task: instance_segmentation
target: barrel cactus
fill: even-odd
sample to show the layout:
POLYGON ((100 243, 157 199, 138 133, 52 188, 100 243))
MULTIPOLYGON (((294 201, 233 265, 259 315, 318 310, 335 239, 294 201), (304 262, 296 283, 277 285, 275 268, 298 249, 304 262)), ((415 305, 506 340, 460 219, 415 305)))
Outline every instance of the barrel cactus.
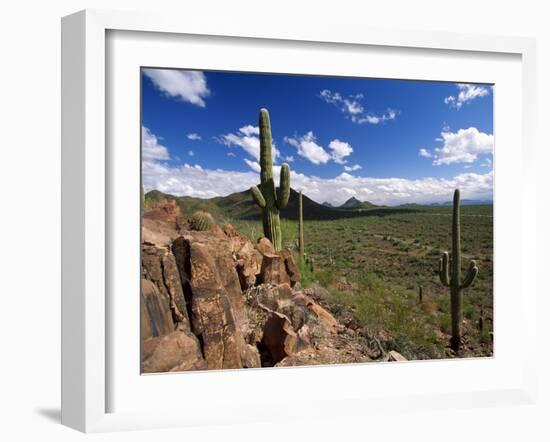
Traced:
POLYGON ((251 194, 253 199, 262 211, 263 230, 265 235, 272 243, 276 252, 282 249, 282 239, 279 214, 281 209, 287 205, 290 194, 290 172, 289 167, 286 163, 281 166, 280 177, 280 186, 276 189, 273 177, 272 156, 272 140, 269 114, 267 109, 261 109, 259 116, 260 148, 260 165, 261 169, 260 176, 260 186, 251 186, 251 194))
POLYGON ((460 350, 461 340, 462 310, 463 299, 462 296, 462 290, 468 288, 474 281, 478 273, 478 268, 475 261, 471 259, 466 276, 462 280, 461 269, 460 226, 460 192, 457 188, 454 192, 453 203, 452 226, 452 247, 450 260, 448 252, 444 252, 439 262, 439 275, 441 283, 446 287, 450 287, 451 303, 452 336, 451 341, 451 348, 456 351, 460 350))
POLYGON ((212 216, 209 212, 203 211, 195 211, 189 219, 189 223, 192 230, 201 231, 206 231, 211 229, 215 224, 214 220, 212 216))

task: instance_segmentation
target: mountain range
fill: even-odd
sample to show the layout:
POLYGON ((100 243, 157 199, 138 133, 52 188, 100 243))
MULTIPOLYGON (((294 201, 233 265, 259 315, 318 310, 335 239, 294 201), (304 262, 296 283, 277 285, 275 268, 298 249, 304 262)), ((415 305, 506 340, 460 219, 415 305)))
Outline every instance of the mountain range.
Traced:
MULTIPOLYGON (((252 199, 248 190, 231 194, 223 197, 204 199, 188 196, 175 196, 161 192, 156 189, 145 193, 145 202, 147 207, 151 207, 162 199, 172 199, 176 201, 184 214, 190 214, 197 210, 206 210, 219 220, 230 219, 239 219, 248 220, 259 219, 261 214, 258 208, 252 199)), ((380 216, 388 213, 405 212, 412 211, 407 208, 395 208, 375 205, 368 202, 361 202, 356 199, 351 199, 338 208, 318 203, 303 194, 303 210, 305 219, 314 220, 327 220, 368 215, 376 215, 380 216)), ((281 210, 281 216, 288 219, 297 219, 298 213, 298 203, 299 193, 291 188, 289 201, 286 207, 281 210)))
MULTIPOLYGON (((176 196, 164 193, 153 189, 145 194, 145 203, 147 207, 151 207, 157 202, 163 199, 172 199, 176 201, 184 214, 188 215, 197 210, 205 210, 209 212, 220 221, 233 219, 252 220, 259 219, 261 214, 258 208, 251 198, 249 190, 234 193, 226 196, 204 199, 188 196, 176 196)), ((361 201, 353 196, 340 206, 335 207, 327 203, 320 204, 303 194, 303 210, 305 219, 314 220, 328 220, 361 216, 381 216, 392 213, 403 213, 416 211, 422 207, 438 205, 442 206, 448 203, 443 203, 424 205, 411 204, 393 207, 375 205, 367 201, 361 201)), ((281 217, 289 219, 297 219, 298 213, 298 203, 299 193, 291 188, 289 201, 286 207, 281 210, 281 217)), ((463 204, 492 204, 492 202, 485 202, 474 200, 463 200, 463 204)))

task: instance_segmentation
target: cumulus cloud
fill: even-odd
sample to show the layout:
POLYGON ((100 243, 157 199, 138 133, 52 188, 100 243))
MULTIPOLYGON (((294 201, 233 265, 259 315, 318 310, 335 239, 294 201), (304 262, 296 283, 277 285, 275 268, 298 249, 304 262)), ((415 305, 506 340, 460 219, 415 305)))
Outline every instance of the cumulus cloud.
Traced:
POLYGON ((195 133, 190 133, 186 135, 189 140, 197 141, 195 140, 201 140, 202 138, 199 134, 195 133))
POLYGON ((423 148, 421 148, 418 153, 420 157, 431 158, 433 156, 427 149, 423 148))
POLYGON ((352 146, 347 142, 336 139, 329 142, 328 149, 326 149, 319 144, 313 132, 309 131, 304 136, 285 137, 284 141, 288 144, 296 148, 298 154, 312 163, 318 165, 327 163, 331 160, 339 164, 343 164, 347 163, 346 157, 352 154, 353 150, 352 146))
POLYGON ((190 150, 189 149, 188 154, 191 158, 192 157, 194 156, 194 151, 190 150))
POLYGON ((459 109, 465 104, 477 98, 486 96, 489 94, 489 90, 487 87, 473 84, 468 84, 458 83, 457 87, 459 91, 457 95, 452 95, 444 98, 444 103, 449 105, 454 108, 459 109))
MULTIPOLYGON (((253 157, 257 161, 259 161, 260 155, 259 127, 250 125, 242 126, 236 133, 231 133, 223 135, 216 139, 219 141, 229 147, 237 146, 242 148, 247 154, 253 157)), ((272 153, 275 161, 280 155, 280 153, 273 142, 272 153)))
POLYGON ((351 172, 356 171, 362 169, 362 168, 363 167, 358 164, 354 164, 356 165, 348 166, 344 166, 344 170, 347 172, 351 172))
POLYGON ((356 124, 377 124, 393 120, 397 117, 398 111, 391 109, 387 109, 387 111, 381 114, 367 112, 361 102, 364 98, 363 94, 352 95, 345 97, 340 93, 325 89, 319 93, 320 98, 324 101, 335 106, 356 124))
POLYGON ((294 156, 290 155, 284 157, 285 162, 290 163, 295 161, 295 160, 294 156))
POLYGON ((347 161, 343 159, 353 153, 353 149, 349 143, 335 139, 329 143, 329 148, 332 152, 332 157, 335 162, 339 164, 345 164, 347 161))
POLYGON ((148 128, 142 126, 142 137, 141 141, 142 145, 142 157, 143 161, 162 160, 169 160, 170 158, 169 153, 167 148, 159 143, 158 137, 151 132, 148 128))
POLYGON ((156 88, 168 96, 173 97, 200 107, 205 107, 205 103, 204 99, 210 95, 210 90, 208 89, 206 77, 203 72, 197 71, 189 71, 173 69, 143 69, 143 73, 152 81, 156 88))
POLYGON ((331 155, 321 146, 316 142, 316 138, 312 131, 311 131, 300 137, 285 137, 284 141, 296 148, 298 154, 312 163, 317 165, 321 164, 325 164, 331 159, 331 155))
POLYGON ((442 165, 447 165, 455 163, 472 163, 476 161, 479 155, 486 154, 492 154, 494 145, 494 135, 481 132, 476 127, 471 127, 466 129, 461 129, 456 132, 441 132, 441 138, 443 145, 434 149, 432 153, 424 149, 420 149, 419 155, 429 158, 433 158, 432 164, 437 166, 442 165))

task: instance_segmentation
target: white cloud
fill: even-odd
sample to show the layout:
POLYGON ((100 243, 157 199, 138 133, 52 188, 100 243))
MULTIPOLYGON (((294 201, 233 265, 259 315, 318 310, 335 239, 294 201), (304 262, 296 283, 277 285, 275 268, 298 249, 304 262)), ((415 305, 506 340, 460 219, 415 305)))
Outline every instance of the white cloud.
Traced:
POLYGON ((256 161, 252 161, 248 159, 245 158, 244 161, 252 170, 258 173, 262 172, 261 171, 261 167, 260 164, 256 161))
POLYGON ((348 166, 344 166, 344 170, 347 172, 351 172, 356 171, 362 169, 362 168, 363 167, 358 164, 354 164, 356 165, 348 166))
POLYGON ((336 139, 332 140, 329 144, 328 149, 326 149, 318 143, 313 131, 310 131, 302 136, 287 137, 283 138, 286 143, 296 148, 298 154, 312 163, 318 165, 327 163, 331 160, 339 164, 343 164, 347 163, 346 157, 348 157, 353 151, 352 146, 347 142, 336 139))
MULTIPOLYGON (((486 174, 464 173, 450 179, 430 178, 419 179, 355 177, 347 173, 343 173, 333 178, 323 178, 301 174, 291 170, 291 186, 296 190, 301 190, 309 197, 319 202, 327 201, 332 204, 339 205, 352 196, 378 204, 393 205, 408 203, 428 203, 449 201, 455 188, 460 188, 462 197, 473 199, 491 199, 493 192, 493 171, 486 174)), ((259 176, 257 171, 242 172, 204 169, 199 166, 185 165, 174 168, 159 162, 146 162, 143 167, 143 180, 146 191, 155 189, 176 195, 188 195, 203 198, 210 198, 216 196, 223 196, 248 189, 259 182, 259 176)), ((279 177, 279 167, 274 167, 274 175, 277 185, 279 177)), ((256 167, 251 160, 251 167, 256 167)))
POLYGON ((336 138, 329 143, 329 147, 332 151, 332 157, 335 162, 339 164, 343 164, 347 162, 344 158, 350 155, 353 151, 353 149, 349 143, 341 141, 336 138))
MULTIPOLYGON (((494 135, 481 132, 476 127, 471 127, 467 129, 461 129, 456 132, 442 132, 441 137, 443 141, 443 145, 434 149, 432 153, 425 151, 434 158, 432 164, 435 165, 446 165, 456 163, 474 163, 480 154, 492 154, 494 145, 494 135)), ((422 149, 418 152, 423 156, 427 156, 421 154, 422 149)))
POLYGON ((351 119, 351 121, 357 124, 377 124, 393 120, 397 117, 398 111, 390 109, 381 114, 377 114, 370 112, 366 112, 364 106, 359 102, 364 98, 363 94, 358 94, 345 97, 339 93, 326 89, 321 91, 319 95, 321 99, 328 103, 335 105, 338 108, 351 119))
POLYGON ((144 69, 143 71, 146 76, 149 77, 155 86, 157 88, 168 96, 178 98, 183 101, 191 103, 200 107, 205 107, 204 99, 211 94, 208 88, 206 78, 203 72, 197 71, 188 71, 173 69, 144 69))
POLYGON ((322 164, 326 164, 332 157, 324 148, 316 143, 316 138, 312 131, 309 131, 308 133, 300 137, 285 137, 284 141, 297 149, 297 153, 312 163, 317 165, 322 164))
POLYGON ((351 117, 352 121, 358 124, 364 124, 366 123, 376 125, 384 122, 393 120, 397 117, 398 113, 397 111, 392 109, 388 109, 385 113, 376 115, 377 114, 370 113, 363 115, 359 116, 355 115, 351 117))
POLYGON ((153 134, 148 128, 142 126, 142 157, 143 161, 162 160, 169 160, 170 158, 169 153, 167 148, 159 143, 158 137, 153 134))
POLYGON ((199 134, 195 133, 190 133, 186 135, 189 140, 197 141, 195 140, 201 140, 202 138, 199 134))
MULTIPOLYGON (((342 203, 351 196, 377 204, 392 205, 407 203, 425 203, 449 201, 455 188, 460 188, 463 198, 478 199, 491 199, 493 192, 493 170, 485 174, 463 173, 449 179, 427 177, 420 179, 356 177, 345 172, 333 178, 322 178, 315 176, 308 176, 291 170, 291 186, 296 190, 301 190, 309 197, 319 202, 325 201, 337 205, 342 203)), ((259 182, 259 166, 256 161, 244 160, 254 170, 243 172, 204 168, 197 164, 193 165, 173 166, 163 161, 169 158, 166 147, 158 145, 158 138, 144 127, 145 138, 142 146, 155 154, 142 157, 142 174, 145 191, 156 189, 163 192, 178 195, 186 195, 204 198, 223 196, 248 189, 259 182)), ((280 166, 274 166, 274 175, 277 186, 279 180, 280 166)))
POLYGON ((459 109, 465 104, 479 97, 483 97, 489 94, 489 89, 486 87, 473 84, 466 84, 458 83, 457 87, 459 91, 456 96, 449 96, 444 98, 444 103, 449 105, 454 108, 459 109))
POLYGON ((290 155, 284 157, 284 161, 288 163, 294 162, 295 160, 294 156, 290 155))
POLYGON ((433 156, 427 149, 423 148, 421 148, 418 153, 420 157, 431 158, 433 156))
POLYGON ((192 157, 194 156, 194 151, 190 150, 189 149, 188 154, 191 158, 192 157))
MULTIPOLYGON (((236 133, 231 133, 223 135, 216 139, 219 141, 229 147, 236 146, 240 147, 247 153, 257 161, 259 161, 260 155, 259 127, 250 125, 242 126, 236 133)), ((281 155, 274 142, 272 144, 272 149, 273 159, 275 160, 281 155)))
POLYGON ((257 126, 247 125, 245 126, 240 128, 239 131, 245 135, 248 136, 259 136, 259 127, 257 126))

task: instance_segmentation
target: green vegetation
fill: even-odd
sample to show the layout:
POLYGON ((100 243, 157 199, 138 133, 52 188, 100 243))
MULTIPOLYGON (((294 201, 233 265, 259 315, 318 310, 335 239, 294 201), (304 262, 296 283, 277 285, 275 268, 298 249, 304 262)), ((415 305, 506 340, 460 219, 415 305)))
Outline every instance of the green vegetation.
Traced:
MULTIPOLYGON (((438 273, 438 263, 443 251, 452 249, 451 226, 453 210, 451 205, 431 206, 373 207, 362 211, 323 206, 303 195, 303 210, 308 220, 304 230, 305 259, 298 263, 302 276, 302 285, 306 287, 318 284, 329 290, 322 302, 337 316, 345 312, 353 317, 361 327, 377 338, 387 350, 394 349, 410 359, 442 358, 455 355, 448 346, 452 330, 449 290, 440 284, 438 273), (422 303, 419 302, 418 286, 422 286, 422 303)), ((463 300, 462 346, 461 356, 492 356, 493 310, 493 205, 462 205, 460 218, 462 234, 461 249, 462 265, 466 268, 470 260, 476 259, 479 274, 463 300), (484 325, 480 330, 480 317, 484 325)), ((248 191, 205 200, 189 197, 173 197, 155 191, 145 194, 146 206, 154 200, 165 198, 176 199, 185 215, 197 210, 208 210, 219 224, 230 223, 254 242, 264 234, 259 212, 248 191)), ((298 257, 299 249, 298 238, 299 194, 292 189, 287 207, 280 212, 281 246, 292 250, 298 257)))
POLYGON ((279 211, 287 205, 290 195, 290 171, 287 163, 282 165, 280 173, 280 186, 276 191, 273 177, 272 158, 272 141, 270 121, 267 109, 261 109, 259 117, 260 161, 261 172, 260 173, 261 182, 259 186, 253 186, 251 189, 251 194, 254 201, 262 211, 263 230, 266 237, 270 239, 276 251, 282 249, 280 222, 279 211))

